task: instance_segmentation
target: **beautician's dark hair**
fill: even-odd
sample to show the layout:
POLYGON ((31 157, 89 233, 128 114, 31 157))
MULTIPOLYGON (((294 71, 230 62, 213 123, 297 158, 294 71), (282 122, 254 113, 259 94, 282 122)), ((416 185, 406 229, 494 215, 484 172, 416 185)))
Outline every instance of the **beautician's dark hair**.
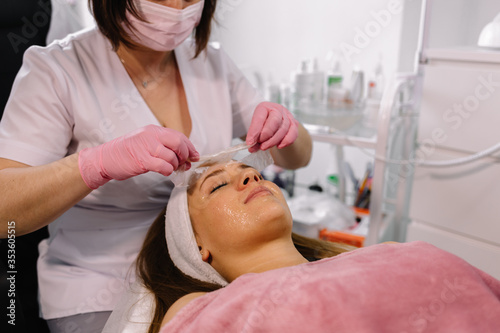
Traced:
MULTIPOLYGON (((141 16, 135 5, 134 0, 88 0, 90 9, 93 13, 94 18, 100 30, 110 41, 115 52, 121 42, 128 47, 133 48, 136 46, 122 26, 123 23, 130 27, 130 23, 127 19, 126 14, 127 10, 140 20, 145 20, 141 16)), ((195 58, 206 48, 210 37, 211 29, 211 23, 213 19, 216 7, 217 0, 205 0, 202 16, 199 24, 195 30, 196 51, 195 58)))
MULTIPOLYGON (((195 292, 211 292, 223 287, 219 285, 200 281, 184 274, 175 266, 169 255, 165 235, 165 208, 151 226, 147 234, 142 248, 138 256, 136 263, 136 271, 139 279, 147 289, 153 293, 155 300, 155 307, 153 319, 148 331, 148 333, 158 333, 161 327, 162 321, 167 311, 173 303, 183 296, 195 292)), ((310 261, 331 257, 350 250, 355 249, 348 245, 304 237, 296 234, 292 234, 292 238, 296 248, 304 257, 310 261)))

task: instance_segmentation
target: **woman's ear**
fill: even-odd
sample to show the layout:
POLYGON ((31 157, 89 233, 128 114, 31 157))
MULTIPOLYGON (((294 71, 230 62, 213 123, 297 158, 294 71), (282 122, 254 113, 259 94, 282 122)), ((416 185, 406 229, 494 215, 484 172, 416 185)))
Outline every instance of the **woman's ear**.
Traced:
POLYGON ((209 263, 210 263, 211 255, 210 251, 207 249, 203 249, 203 248, 199 246, 201 256, 203 261, 209 263))
POLYGON ((203 261, 204 261, 210 264, 211 260, 211 254, 209 250, 203 247, 203 245, 200 238, 199 238, 197 234, 195 234, 195 238, 203 261))
POLYGON ((209 250, 205 249, 202 249, 201 252, 201 260, 210 264, 211 258, 212 257, 209 250))

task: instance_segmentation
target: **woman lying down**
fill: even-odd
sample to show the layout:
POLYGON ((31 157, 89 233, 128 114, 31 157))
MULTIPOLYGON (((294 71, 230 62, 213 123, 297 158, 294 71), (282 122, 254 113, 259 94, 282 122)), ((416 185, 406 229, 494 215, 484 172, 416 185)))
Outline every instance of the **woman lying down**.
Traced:
POLYGON ((500 282, 455 256, 423 242, 380 244, 350 251, 332 243, 308 240, 292 235, 292 218, 286 202, 278 187, 262 178, 257 170, 247 165, 233 162, 212 165, 192 178, 189 187, 176 187, 168 205, 166 219, 159 218, 151 228, 138 261, 138 274, 144 285, 154 297, 148 332, 364 332, 500 332, 500 282))

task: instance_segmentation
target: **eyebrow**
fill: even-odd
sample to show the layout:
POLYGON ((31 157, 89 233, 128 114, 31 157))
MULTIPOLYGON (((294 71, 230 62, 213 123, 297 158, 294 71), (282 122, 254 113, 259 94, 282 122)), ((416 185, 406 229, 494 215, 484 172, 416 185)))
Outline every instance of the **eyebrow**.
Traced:
MULTIPOLYGON (((199 189, 200 188, 201 189, 204 183, 208 178, 216 176, 222 173, 227 172, 225 169, 217 169, 206 176, 200 185, 199 189)), ((237 167, 242 170, 244 169, 251 168, 253 167, 243 164, 241 164, 237 167)))

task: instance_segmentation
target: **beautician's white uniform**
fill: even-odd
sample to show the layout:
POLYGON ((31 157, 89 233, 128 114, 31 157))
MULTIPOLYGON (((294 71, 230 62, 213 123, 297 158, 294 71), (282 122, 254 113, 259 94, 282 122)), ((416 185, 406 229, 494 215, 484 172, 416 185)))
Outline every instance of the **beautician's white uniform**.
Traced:
MULTIPOLYGON (((17 77, 0 126, 0 156, 33 166, 47 164, 87 147, 102 144, 146 125, 159 123, 140 95, 107 39, 97 29, 93 28, 55 42, 45 48, 33 47, 26 52, 23 66, 17 77)), ((38 265, 42 315, 46 320, 82 313, 112 310, 123 289, 123 281, 128 273, 134 275, 129 269, 141 246, 147 229, 167 202, 171 189, 171 182, 162 175, 151 172, 125 181, 111 181, 93 192, 49 226, 50 239, 41 243, 38 265)), ((209 47, 207 55, 203 54, 193 60, 194 52, 192 42, 188 40, 175 50, 177 60, 184 86, 192 122, 191 140, 201 155, 217 152, 229 146, 232 138, 246 135, 255 106, 263 100, 221 49, 209 47)))

